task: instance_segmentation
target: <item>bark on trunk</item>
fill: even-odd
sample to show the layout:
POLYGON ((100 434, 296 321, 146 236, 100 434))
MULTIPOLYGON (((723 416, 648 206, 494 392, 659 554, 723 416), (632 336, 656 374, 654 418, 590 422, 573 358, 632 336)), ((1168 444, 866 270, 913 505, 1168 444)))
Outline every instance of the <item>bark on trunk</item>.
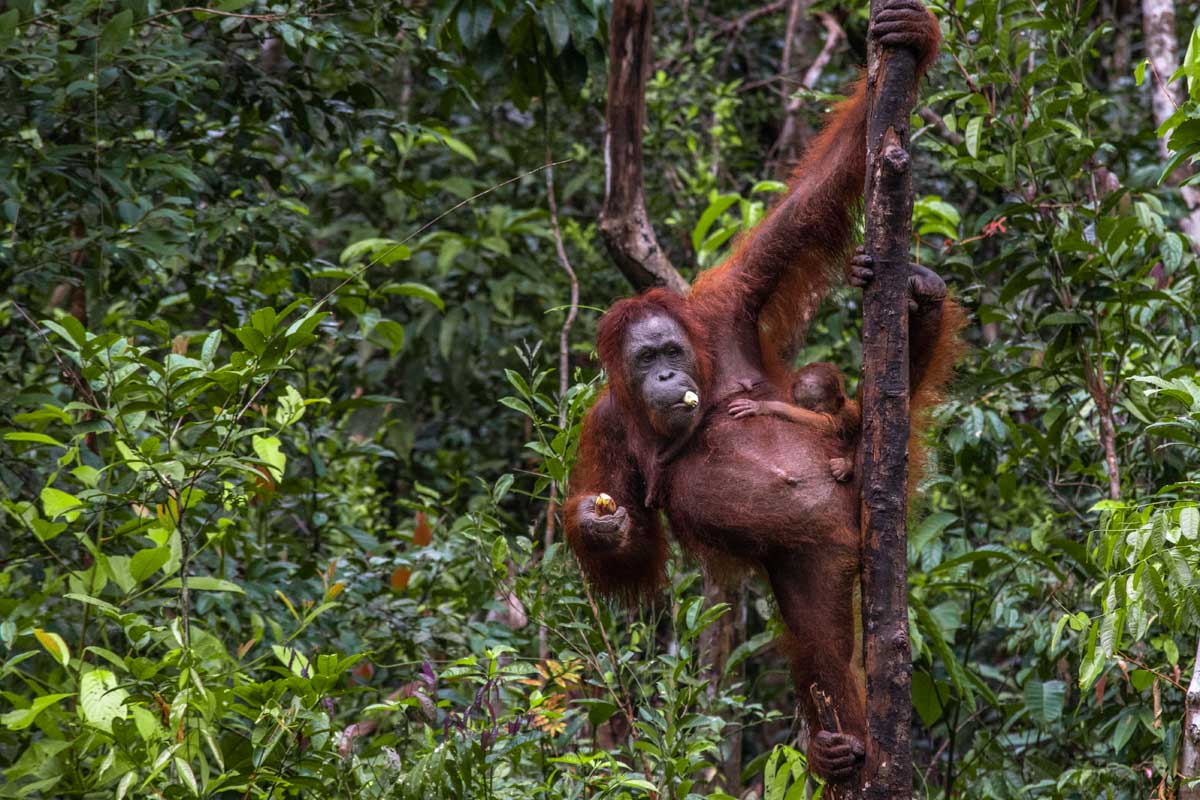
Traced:
MULTIPOLYGON (((915 55, 907 49, 882 50, 872 39, 868 54, 868 118, 865 220, 866 250, 874 259, 875 276, 865 291, 863 337, 862 521, 864 533, 863 608, 868 734, 866 763, 862 773, 861 796, 865 798, 910 798, 912 793, 911 712, 911 654, 908 629, 906 523, 909 420, 908 270, 913 198, 909 146, 909 115, 915 104, 917 83, 915 55)), ((874 0, 870 13, 873 25, 881 2, 874 0)))
POLYGON ((645 118, 645 87, 651 62, 651 39, 653 8, 649 0, 615 0, 611 17, 605 144, 605 198, 599 221, 600 232, 616 265, 638 291, 655 286, 665 286, 681 294, 687 292, 687 283, 672 266, 660 247, 646 211, 644 193, 642 137, 645 118))
MULTIPOLYGON (((1174 113, 1184 99, 1180 82, 1167 83, 1180 65, 1176 32, 1176 21, 1173 0, 1142 0, 1143 29, 1147 54, 1152 65, 1150 86, 1153 114, 1156 125, 1160 125, 1174 113)), ((1179 188, 1190 213, 1180 223, 1180 228, 1190 240, 1195 251, 1200 253, 1200 189, 1189 186, 1179 188)), ((1160 138, 1158 144, 1161 157, 1165 159, 1169 156, 1168 142, 1160 138)), ((1177 179, 1181 180, 1191 174, 1190 168, 1182 167, 1176 170, 1177 179)))
MULTIPOLYGON (((1198 646, 1194 669, 1187 695, 1183 731, 1183 739, 1179 770, 1180 777, 1185 781, 1200 778, 1200 646, 1198 646)), ((1200 784, 1189 788, 1185 783, 1179 794, 1179 800, 1200 800, 1200 784)))

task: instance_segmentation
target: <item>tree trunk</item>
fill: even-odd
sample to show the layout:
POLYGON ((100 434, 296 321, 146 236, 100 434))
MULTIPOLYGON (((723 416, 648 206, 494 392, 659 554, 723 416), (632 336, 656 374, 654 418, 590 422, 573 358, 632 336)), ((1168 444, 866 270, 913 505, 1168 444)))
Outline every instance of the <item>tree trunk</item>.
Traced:
MULTIPOLYGON (((1186 707, 1183 728, 1183 739, 1179 770, 1179 775, 1185 782, 1189 779, 1200 779, 1200 647, 1198 645, 1195 666, 1186 697, 1186 707)), ((1179 800, 1200 800, 1200 784, 1190 788, 1185 785, 1180 790, 1179 800)))
POLYGON ((645 119, 645 87, 651 63, 651 39, 653 8, 649 0, 616 0, 611 14, 608 87, 605 141, 605 197, 599 220, 600 232, 616 265, 638 291, 655 286, 665 286, 681 294, 686 293, 688 286, 661 250, 646 211, 644 193, 642 136, 645 119))
MULTIPOLYGON (((1143 29, 1147 54, 1152 68, 1149 82, 1154 120, 1159 127, 1171 116, 1184 100, 1181 83, 1167 84, 1180 65, 1176 32, 1176 21, 1173 0, 1142 0, 1143 29)), ((1180 187, 1181 194, 1189 210, 1189 215, 1180 221, 1180 228, 1190 240, 1194 251, 1200 252, 1200 189, 1190 186, 1180 187)), ((1158 143, 1160 155, 1165 159, 1170 155, 1167 141, 1160 138, 1158 143)), ((1189 176, 1190 170, 1183 168, 1176 170, 1177 181, 1189 176)))
MULTIPOLYGON (((865 212, 866 252, 873 257, 875 275, 864 295, 863 353, 862 520, 864 535, 863 610, 868 732, 867 759, 862 774, 862 798, 907 798, 912 797, 911 711, 911 654, 908 629, 906 520, 909 420, 908 271, 912 208, 911 160, 908 154, 910 113, 915 104, 917 83, 915 55, 907 49, 882 50, 872 38, 868 54, 868 119, 865 212)), ((873 25, 880 3, 874 0, 871 11, 873 25)))

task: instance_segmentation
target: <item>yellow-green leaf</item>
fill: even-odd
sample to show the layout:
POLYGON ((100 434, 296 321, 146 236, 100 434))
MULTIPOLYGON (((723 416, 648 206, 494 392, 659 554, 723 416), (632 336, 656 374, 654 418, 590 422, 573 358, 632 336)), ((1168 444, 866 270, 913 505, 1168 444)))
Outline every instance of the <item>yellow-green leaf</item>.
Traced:
POLYGON ((69 522, 74 522, 79 516, 83 504, 75 496, 63 491, 48 486, 42 489, 40 496, 47 517, 54 519, 62 515, 69 522))
POLYGON ((70 655, 68 646, 61 636, 55 633, 36 628, 33 633, 37 639, 48 652, 63 666, 67 666, 70 660, 70 655))

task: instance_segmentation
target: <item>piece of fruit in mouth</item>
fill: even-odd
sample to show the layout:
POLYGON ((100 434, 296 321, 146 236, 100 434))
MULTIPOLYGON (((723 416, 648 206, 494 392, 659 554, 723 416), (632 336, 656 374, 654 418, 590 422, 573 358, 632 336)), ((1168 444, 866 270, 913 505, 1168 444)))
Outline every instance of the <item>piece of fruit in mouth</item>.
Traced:
POLYGON ((700 401, 697 393, 689 390, 683 396, 682 400, 683 404, 689 408, 696 408, 699 404, 700 401))
POLYGON ((609 495, 605 493, 600 493, 597 498, 595 504, 595 509, 598 514, 613 514, 617 509, 617 505, 615 500, 609 495))

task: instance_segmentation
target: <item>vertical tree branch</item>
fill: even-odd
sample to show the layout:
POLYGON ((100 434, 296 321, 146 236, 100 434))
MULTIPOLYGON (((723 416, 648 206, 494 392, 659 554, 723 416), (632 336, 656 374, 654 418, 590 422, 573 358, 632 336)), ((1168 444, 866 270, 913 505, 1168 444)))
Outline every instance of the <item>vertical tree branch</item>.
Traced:
MULTIPOLYGON (((913 197, 909 146, 909 115, 915 104, 917 84, 915 55, 905 48, 883 50, 871 36, 868 55, 868 116, 865 218, 866 251, 874 260, 875 276, 864 294, 863 354, 862 517, 864 536, 863 603, 868 732, 867 759, 862 775, 863 798, 911 798, 912 791, 911 716, 911 653, 908 633, 906 524, 909 420, 908 269, 913 197)), ((874 26, 880 2, 872 2, 871 21, 874 26)))
MULTIPOLYGON (((1176 21, 1173 0, 1142 0, 1142 13, 1146 51, 1151 64, 1151 102, 1156 126, 1161 126, 1175 111, 1184 100, 1179 83, 1173 85, 1168 82, 1180 65, 1176 35, 1176 21)), ((1195 187, 1185 186, 1180 188, 1181 194, 1189 210, 1189 215, 1180 222, 1180 228, 1190 240, 1195 251, 1200 253, 1200 191, 1195 187)), ((1168 142, 1160 138, 1158 143, 1160 155, 1165 159, 1169 156, 1168 142)), ((1190 170, 1181 176, 1185 178, 1190 174, 1190 170)))
MULTIPOLYGON (((1179 774, 1183 780, 1200 778, 1200 647, 1198 645, 1194 669, 1186 697, 1186 707, 1183 728, 1183 738, 1179 769, 1179 774)), ((1180 789, 1179 800, 1200 800, 1200 785, 1189 787, 1185 785, 1180 789)))
MULTIPOLYGON (((568 277, 570 285, 570 306, 560 332, 559 347, 559 399, 558 424, 560 429, 565 428, 567 423, 566 395, 569 384, 569 335, 578 312, 579 298, 579 282, 566 253, 559 223, 547 122, 546 159, 545 177, 550 224, 559 265, 568 277)), ((544 536, 544 547, 548 549, 554 541, 558 500, 558 483, 552 480, 544 536)), ((539 654, 542 659, 548 658, 547 630, 543 624, 539 629, 539 654)))
POLYGON ((605 141, 605 196, 598 227, 618 268, 638 291, 654 286, 664 286, 682 294, 687 292, 688 284, 670 263, 660 247, 646 211, 644 192, 642 136, 645 119, 645 88, 651 61, 651 38, 653 10, 650 0, 615 0, 610 23, 609 67, 605 141))
POLYGON ((1084 370, 1086 387, 1096 406, 1099 418, 1101 443, 1104 451, 1108 475, 1110 499, 1117 500, 1120 496, 1120 474, 1116 443, 1116 420, 1114 410, 1116 392, 1110 389, 1103 373, 1103 364, 1094 363, 1089 352, 1081 344, 1080 355, 1084 370))
MULTIPOLYGON (((793 74, 799 70, 793 63, 793 40, 797 35, 792 28, 798 24, 794 18, 801 16, 811 4, 808 0, 794 0, 788 23, 783 60, 782 74, 787 87, 783 125, 774 147, 777 166, 776 172, 785 178, 803 149, 803 145, 813 132, 805 123, 802 116, 803 104, 801 98, 791 91, 793 74)), ((833 16, 826 12, 818 12, 817 16, 825 30, 825 38, 821 50, 798 81, 798 86, 805 89, 813 89, 831 59, 834 51, 845 36, 844 31, 833 16)))

